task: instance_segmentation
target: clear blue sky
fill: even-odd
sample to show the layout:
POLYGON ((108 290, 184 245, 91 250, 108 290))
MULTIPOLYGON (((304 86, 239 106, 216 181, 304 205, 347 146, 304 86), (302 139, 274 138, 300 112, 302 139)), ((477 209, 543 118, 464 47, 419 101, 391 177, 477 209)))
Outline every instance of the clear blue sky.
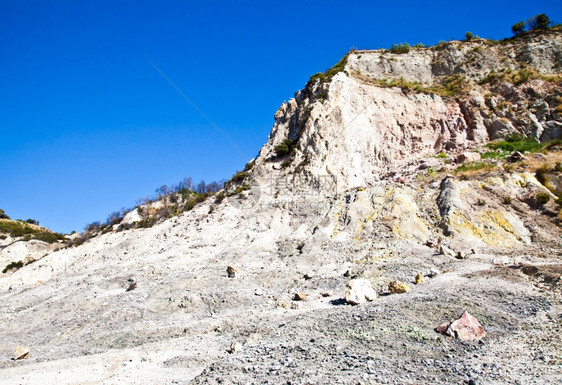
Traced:
POLYGON ((124 206, 132 206, 138 198, 152 194, 159 185, 176 183, 186 176, 208 181, 227 179, 249 160, 237 152, 151 65, 152 60, 249 157, 255 156, 267 138, 277 107, 304 86, 310 75, 334 65, 350 48, 387 48, 398 42, 434 44, 441 40, 462 39, 466 30, 487 38, 508 38, 513 23, 545 11, 554 22, 562 22, 561 1, 473 1, 465 2, 437 1, 282 1, 48 1, 0 0, 0 206, 13 218, 33 218, 56 231, 82 230, 85 224, 106 218, 109 213, 124 206))

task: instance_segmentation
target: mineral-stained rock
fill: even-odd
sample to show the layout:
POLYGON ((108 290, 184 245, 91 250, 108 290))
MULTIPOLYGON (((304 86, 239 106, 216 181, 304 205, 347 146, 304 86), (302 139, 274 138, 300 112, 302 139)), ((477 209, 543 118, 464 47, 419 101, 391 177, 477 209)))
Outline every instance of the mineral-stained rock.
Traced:
POLYGON ((26 359, 30 357, 30 348, 25 346, 17 346, 15 350, 13 356, 13 357, 15 360, 26 359))
POLYGON ((354 279, 348 282, 345 296, 346 302, 355 305, 361 304, 375 299, 377 295, 371 285, 370 281, 363 279, 354 279))
POLYGON ((409 289, 409 288, 405 283, 398 281, 391 281, 388 286, 389 293, 392 294, 399 294, 406 293, 409 289))
POLYGON ((422 283, 423 281, 423 277, 422 273, 418 273, 415 277, 415 283, 418 284, 422 283))
POLYGON ((476 318, 471 315, 466 311, 464 311, 460 318, 454 321, 439 325, 436 329, 437 332, 456 338, 463 341, 481 340, 486 334, 486 332, 476 318))

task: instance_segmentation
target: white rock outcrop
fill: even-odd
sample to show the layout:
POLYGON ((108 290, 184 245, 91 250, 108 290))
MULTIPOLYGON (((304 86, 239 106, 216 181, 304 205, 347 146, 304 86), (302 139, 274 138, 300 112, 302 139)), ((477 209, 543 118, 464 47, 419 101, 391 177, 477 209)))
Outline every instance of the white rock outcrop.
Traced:
POLYGON ((370 281, 366 279, 354 279, 348 282, 345 297, 346 302, 354 305, 358 305, 376 299, 377 295, 375 291, 372 287, 370 281))

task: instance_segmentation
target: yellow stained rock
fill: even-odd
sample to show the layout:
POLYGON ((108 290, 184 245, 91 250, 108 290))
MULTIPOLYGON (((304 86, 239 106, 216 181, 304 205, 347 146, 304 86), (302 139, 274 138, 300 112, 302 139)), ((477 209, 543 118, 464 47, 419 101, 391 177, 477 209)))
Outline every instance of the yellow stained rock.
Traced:
POLYGON ((15 350, 13 356, 15 360, 26 359, 30 357, 30 348, 25 346, 18 346, 15 350))
POLYGON ((423 281, 423 275, 420 273, 418 273, 415 277, 415 283, 418 284, 422 283, 423 281))
POLYGON ((409 289, 409 288, 405 283, 398 281, 391 281, 388 286, 389 293, 392 294, 399 294, 406 293, 409 289))

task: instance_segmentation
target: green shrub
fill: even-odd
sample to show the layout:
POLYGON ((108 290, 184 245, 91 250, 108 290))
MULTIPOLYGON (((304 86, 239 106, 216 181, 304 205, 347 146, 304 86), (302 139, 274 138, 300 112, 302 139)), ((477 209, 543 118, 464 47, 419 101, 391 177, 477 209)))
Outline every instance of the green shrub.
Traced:
POLYGON ((64 240, 66 238, 61 234, 57 233, 41 228, 34 228, 28 225, 28 223, 21 221, 0 221, 0 232, 7 233, 14 237, 26 237, 25 240, 35 239, 50 243, 53 243, 60 240, 64 240))
POLYGON ((474 37, 474 36, 471 32, 467 31, 465 34, 465 41, 469 41, 473 39, 474 37))
POLYGON ((138 228, 149 228, 153 226, 157 223, 157 218, 155 217, 148 217, 138 222, 137 225, 138 228))
POLYGON ((466 92, 470 90, 470 83, 462 75, 458 74, 453 74, 455 75, 448 76, 444 78, 442 86, 443 86, 445 94, 449 96, 455 96, 461 93, 466 92))
POLYGON ((249 176, 249 172, 245 171, 241 171, 236 173, 232 176, 231 181, 235 183, 239 183, 243 181, 244 181, 245 178, 249 176))
POLYGON ((195 205, 195 201, 193 200, 189 200, 191 201, 186 202, 184 206, 184 210, 186 211, 189 211, 193 209, 195 205))
POLYGON ((512 33, 516 36, 517 36, 523 33, 525 29, 525 23, 524 21, 520 21, 520 22, 514 24, 511 28, 512 33))
POLYGON ((446 159, 448 158, 448 154, 447 156, 446 152, 442 151, 435 156, 438 158, 442 159, 446 159))
POLYGON ((553 83, 557 83, 562 80, 562 76, 558 74, 552 75, 544 75, 540 73, 535 69, 529 68, 524 68, 517 71, 513 71, 510 69, 503 69, 498 72, 493 71, 479 81, 478 84, 482 85, 487 84, 495 84, 506 81, 518 85, 533 79, 541 79, 547 82, 553 83))
POLYGON ((551 196, 547 193, 541 192, 536 194, 536 199, 539 204, 543 205, 547 204, 550 200, 551 196))
POLYGON ((225 196, 224 192, 222 191, 215 195, 215 203, 218 204, 222 202, 224 200, 225 196))
POLYGON ((404 54, 409 52, 411 47, 410 46, 408 43, 402 43, 398 44, 393 44, 390 50, 391 53, 398 54, 404 54))
POLYGON ((533 17, 528 20, 527 25, 530 31, 531 30, 544 30, 548 29, 549 25, 551 24, 551 22, 549 18, 546 14, 542 13, 533 17))
POLYGON ((22 261, 18 261, 16 262, 12 262, 5 267, 2 272, 4 274, 11 270, 17 270, 24 266, 24 264, 22 261))
POLYGON ((428 176, 431 178, 433 178, 437 176, 437 169, 434 167, 428 167, 427 170, 428 176))
POLYGON ((486 205, 486 201, 480 198, 478 198, 476 203, 477 203, 478 206, 484 206, 486 205))
POLYGON ((242 186, 237 187, 235 191, 235 193, 239 194, 240 196, 243 191, 246 191, 250 189, 250 186, 246 185, 242 185, 242 186))
POLYGON ((5 212, 3 209, 0 209, 0 219, 10 219, 10 218, 5 212))
POLYGON ((495 159, 502 158, 510 154, 504 151, 488 151, 482 154, 481 153, 481 158, 484 159, 495 159))
POLYGON ((511 204, 512 202, 512 198, 509 196, 507 196, 503 198, 503 203, 507 205, 511 204))
POLYGON ((281 163, 281 167, 284 169, 290 166, 293 160, 292 158, 286 160, 281 163))
POLYGON ((321 83, 327 82, 331 80, 333 76, 342 71, 345 71, 345 66, 346 66, 349 53, 347 53, 341 60, 332 67, 327 70, 323 73, 318 72, 310 77, 309 81, 305 87, 306 89, 310 84, 314 84, 317 80, 321 83))
POLYGON ((497 165, 484 162, 467 162, 469 163, 464 163, 456 169, 456 172, 462 172, 475 171, 494 168, 497 167, 495 166, 497 165))
POLYGON ((282 157, 287 155, 291 153, 293 150, 296 142, 289 138, 286 138, 278 145, 273 149, 278 157, 282 157))
POLYGON ((487 144, 487 147, 494 150, 501 150, 509 152, 519 151, 520 152, 537 152, 541 150, 543 146, 540 142, 533 138, 526 138, 520 135, 515 134, 506 136, 505 139, 497 142, 487 144))
POLYGON ((554 168, 554 170, 558 172, 562 172, 562 164, 561 162, 557 162, 554 168))
POLYGON ((403 90, 407 90, 426 93, 431 94, 435 93, 434 91, 428 88, 424 87, 422 83, 415 81, 409 82, 402 77, 398 79, 393 79, 389 81, 388 79, 382 79, 377 81, 377 84, 382 87, 399 87, 403 90))
POLYGON ((36 233, 33 237, 33 239, 35 239, 43 241, 49 243, 54 243, 58 241, 63 241, 66 239, 65 238, 62 234, 50 232, 48 231, 44 231, 42 232, 36 233))
POLYGON ((243 170, 244 172, 249 171, 252 169, 255 164, 255 160, 253 160, 247 163, 246 164, 243 170))

